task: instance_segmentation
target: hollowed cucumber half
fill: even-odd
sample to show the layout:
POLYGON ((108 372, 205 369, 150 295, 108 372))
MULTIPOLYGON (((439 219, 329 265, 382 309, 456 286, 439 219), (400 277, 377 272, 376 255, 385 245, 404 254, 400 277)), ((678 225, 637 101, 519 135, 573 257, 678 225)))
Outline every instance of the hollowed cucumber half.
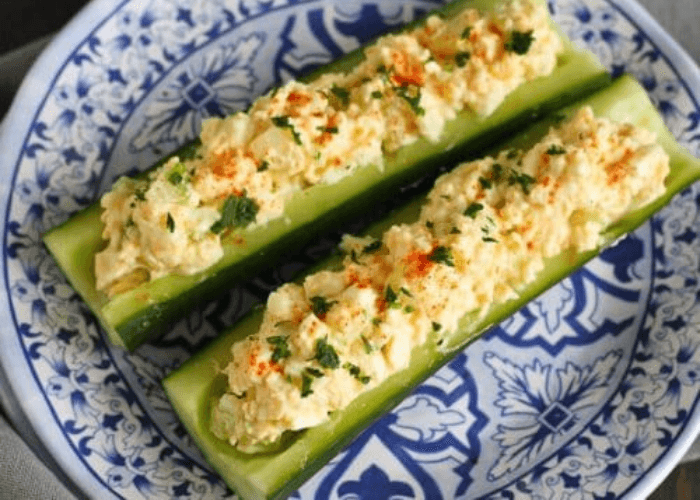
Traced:
MULTIPOLYGON (((491 307, 480 320, 468 315, 463 318, 457 331, 439 346, 430 342, 413 350, 408 368, 395 374, 373 389, 359 396, 347 407, 333 413, 328 423, 286 436, 278 447, 259 454, 244 454, 214 436, 209 429, 211 405, 222 395, 228 382, 218 369, 228 362, 233 343, 257 331, 262 315, 260 310, 252 313, 164 379, 163 385, 175 410, 208 461, 237 493, 244 498, 281 498, 295 490, 372 422, 396 405, 416 386, 487 329, 497 324, 599 253, 600 249, 637 227, 668 202, 674 195, 700 178, 700 162, 677 144, 642 88, 633 78, 625 76, 615 81, 613 85, 561 111, 565 115, 570 115, 582 105, 590 105, 597 116, 629 122, 656 132, 659 142, 671 158, 671 170, 666 183, 666 191, 659 199, 626 215, 607 229, 599 249, 578 254, 570 252, 547 260, 545 268, 533 282, 521 288, 518 298, 491 307)), ((389 225, 413 222, 417 217, 422 200, 418 199, 371 228, 368 232, 377 238, 389 225)), ((537 142, 560 115, 543 120, 504 145, 504 149, 526 147, 537 142)))
MULTIPOLYGON (((382 171, 371 165, 359 169, 353 174, 334 184, 318 185, 297 194, 286 206, 284 216, 263 225, 235 231, 224 243, 224 257, 210 268, 192 275, 170 275, 156 279, 109 298, 95 288, 94 255, 103 247, 101 209, 96 203, 44 235, 44 242, 71 284, 99 319, 112 343, 130 350, 166 332, 169 326, 199 303, 214 298, 241 281, 271 266, 282 256, 302 247, 318 235, 366 212, 373 204, 392 197, 403 186, 426 176, 434 176, 441 168, 478 151, 520 128, 526 123, 609 83, 609 78, 599 62, 589 53, 576 48, 562 35, 565 47, 552 74, 521 86, 489 117, 481 118, 469 111, 461 112, 456 119, 448 123, 440 141, 436 143, 423 139, 404 147, 387 159, 382 171)), ((502 0, 457 0, 441 9, 444 16, 453 15, 468 6, 485 10, 496 8, 502 0)), ((315 79, 325 72, 346 72, 363 60, 362 51, 355 51, 310 76, 315 79)), ((197 148, 196 143, 185 146, 191 154, 197 148)))

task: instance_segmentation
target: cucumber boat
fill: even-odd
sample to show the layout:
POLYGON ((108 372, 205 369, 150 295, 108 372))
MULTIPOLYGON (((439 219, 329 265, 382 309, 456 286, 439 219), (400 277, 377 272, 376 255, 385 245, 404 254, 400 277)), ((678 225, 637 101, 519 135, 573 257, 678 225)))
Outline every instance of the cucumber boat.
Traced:
MULTIPOLYGON (((607 84, 610 78, 591 54, 575 47, 560 34, 564 47, 553 72, 519 87, 490 115, 482 117, 467 109, 446 123, 438 141, 421 138, 386 157, 382 170, 370 165, 362 166, 353 173, 332 184, 319 184, 294 195, 285 206, 283 215, 264 224, 237 229, 223 238, 223 257, 205 270, 187 275, 174 273, 151 280, 126 291, 109 296, 97 288, 94 265, 95 255, 104 248, 102 210, 98 202, 44 235, 45 244, 72 285, 98 318, 112 343, 130 350, 166 332, 169 326, 197 304, 215 297, 235 284, 272 265, 282 255, 302 246, 314 237, 365 211, 370 204, 391 197, 401 187, 423 177, 436 175, 441 168, 478 151, 513 132, 532 120, 607 84)), ((459 0, 442 7, 439 15, 448 19, 469 6, 488 12, 504 2, 491 0, 459 0)), ((310 76, 308 80, 312 81, 332 72, 347 72, 363 62, 363 51, 355 51, 310 76)), ((188 157, 196 155, 201 146, 194 142, 175 152, 155 166, 167 163, 173 156, 188 157)), ((420 26, 420 21, 409 26, 420 26)))
MULTIPOLYGON (((670 172, 666 179, 664 193, 653 202, 633 211, 611 225, 602 233, 602 243, 598 249, 579 253, 568 252, 546 260, 544 270, 539 273, 534 281, 519 289, 517 298, 490 307, 484 315, 468 314, 463 317, 457 330, 445 338, 443 343, 429 342, 412 350, 409 368, 394 374, 376 387, 360 395, 345 408, 332 413, 328 422, 302 431, 287 433, 277 444, 277 448, 256 454, 242 453, 225 441, 218 439, 210 429, 212 407, 226 389, 228 382, 221 369, 230 359, 232 345, 258 331, 262 316, 261 311, 255 311, 164 379, 163 385, 175 410, 208 461, 237 493, 244 498, 282 498, 291 493, 319 469, 373 421, 401 401, 413 388, 486 330, 501 321, 592 258, 605 246, 638 227, 679 192, 700 178, 700 162, 676 143, 641 86, 632 77, 624 76, 605 89, 533 126, 505 145, 504 149, 526 147, 538 141, 553 123, 584 105, 590 106, 597 117, 628 122, 656 133, 658 142, 670 157, 670 172)), ((412 222, 416 219, 422 200, 418 199, 370 229, 369 234, 376 236, 392 224, 412 222)))

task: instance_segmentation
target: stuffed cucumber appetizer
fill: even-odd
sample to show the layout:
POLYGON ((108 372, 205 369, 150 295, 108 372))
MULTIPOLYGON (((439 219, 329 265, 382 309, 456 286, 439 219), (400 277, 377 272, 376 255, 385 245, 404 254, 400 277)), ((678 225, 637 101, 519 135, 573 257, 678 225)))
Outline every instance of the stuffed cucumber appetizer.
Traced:
POLYGON ((346 252, 341 262, 331 261, 295 284, 285 285, 271 295, 265 309, 254 312, 163 380, 164 387, 176 411, 211 465, 242 498, 280 498, 292 492, 371 422, 401 400, 413 388, 486 329, 500 321, 597 254, 601 248, 640 225, 674 195, 700 177, 700 163, 677 144, 638 83, 626 76, 608 87, 527 130, 493 156, 462 165, 438 179, 433 190, 360 237, 347 237, 342 244, 346 252))
POLYGON ((247 111, 205 121, 200 138, 162 161, 158 166, 139 178, 123 178, 96 204, 45 235, 44 241, 69 280, 97 316, 113 343, 131 349, 161 334, 196 303, 211 298, 274 262, 278 255, 353 216, 372 201, 390 197, 402 185, 425 176, 547 112, 609 82, 599 63, 588 53, 577 50, 555 29, 542 0, 458 0, 398 33, 389 35, 333 64, 302 82, 290 82, 259 98, 247 111))

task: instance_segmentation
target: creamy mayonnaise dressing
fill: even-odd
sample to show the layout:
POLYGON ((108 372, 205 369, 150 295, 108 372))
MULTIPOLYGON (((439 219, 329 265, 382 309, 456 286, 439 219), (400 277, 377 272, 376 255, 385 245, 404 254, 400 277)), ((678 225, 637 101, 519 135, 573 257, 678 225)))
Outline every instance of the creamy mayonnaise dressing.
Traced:
POLYGON ((461 318, 474 311, 484 314, 490 305, 515 297, 517 288, 532 281, 543 268, 545 260, 569 249, 579 253, 597 247, 602 230, 633 209, 652 201, 664 192, 664 181, 669 171, 669 158, 650 132, 634 126, 595 118, 590 108, 583 108, 526 152, 506 151, 497 156, 464 164, 438 179, 415 223, 392 226, 379 240, 346 236, 342 243, 346 254, 341 270, 318 272, 307 277, 302 284, 286 284, 270 295, 258 333, 233 345, 230 362, 223 370, 230 386, 213 408, 212 428, 216 435, 242 450, 278 440, 285 431, 301 430, 327 421, 332 411, 345 407, 351 400, 409 364, 412 349, 434 336, 436 341, 455 331, 461 318))
POLYGON ((282 216, 286 204, 294 194, 318 184, 334 183, 367 164, 382 169, 385 157, 420 138, 438 141, 447 122, 466 109, 485 116, 493 112, 507 95, 523 83, 552 72, 563 44, 548 21, 545 5, 527 0, 514 0, 494 13, 481 13, 471 8, 447 20, 433 14, 422 26, 404 33, 385 36, 365 50, 365 60, 349 74, 326 74, 310 83, 290 82, 257 100, 248 111, 204 121, 201 136, 202 145, 194 157, 180 158, 176 156, 142 180, 122 179, 102 199, 105 249, 95 256, 96 287, 111 296, 170 273, 191 274, 208 268, 223 256, 222 238, 234 229, 262 224, 282 216))

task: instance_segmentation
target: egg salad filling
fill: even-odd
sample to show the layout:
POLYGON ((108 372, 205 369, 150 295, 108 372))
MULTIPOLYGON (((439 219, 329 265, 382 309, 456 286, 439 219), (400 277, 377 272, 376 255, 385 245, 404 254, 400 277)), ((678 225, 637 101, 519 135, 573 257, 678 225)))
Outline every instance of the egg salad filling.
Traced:
POLYGON ((466 110, 482 116, 491 114, 510 92, 526 82, 551 73, 564 46, 550 24, 544 4, 528 0, 512 0, 493 13, 482 13, 470 8, 449 19, 433 15, 417 29, 383 37, 364 51, 365 60, 348 74, 326 74, 309 83, 290 82, 258 99, 248 111, 204 121, 198 144, 192 150, 173 157, 143 179, 122 178, 102 197, 105 249, 95 256, 96 289, 112 296, 171 273, 192 274, 210 267, 224 255, 222 240, 238 229, 258 225, 283 216, 285 205, 294 194, 317 185, 334 183, 365 165, 382 169, 385 158, 420 138, 437 142, 447 122, 466 110))
POLYGON ((552 129, 540 142, 526 152, 512 150, 462 165, 437 180, 415 223, 393 226, 380 239, 346 236, 341 245, 345 253, 341 270, 325 270, 309 276, 300 284, 285 284, 269 296, 258 333, 233 345, 230 363, 222 369, 228 380, 228 389, 212 408, 212 431, 244 452, 279 440, 284 432, 304 429, 323 423, 331 413, 409 364, 412 348, 428 341, 447 338, 466 314, 486 312, 490 304, 503 302, 517 294, 518 287, 533 281, 547 259, 568 250, 579 252, 597 247, 603 230, 631 210, 652 201, 664 192, 664 181, 669 172, 669 157, 655 141, 655 135, 641 128, 595 118, 590 108, 582 108, 569 120, 552 129))

